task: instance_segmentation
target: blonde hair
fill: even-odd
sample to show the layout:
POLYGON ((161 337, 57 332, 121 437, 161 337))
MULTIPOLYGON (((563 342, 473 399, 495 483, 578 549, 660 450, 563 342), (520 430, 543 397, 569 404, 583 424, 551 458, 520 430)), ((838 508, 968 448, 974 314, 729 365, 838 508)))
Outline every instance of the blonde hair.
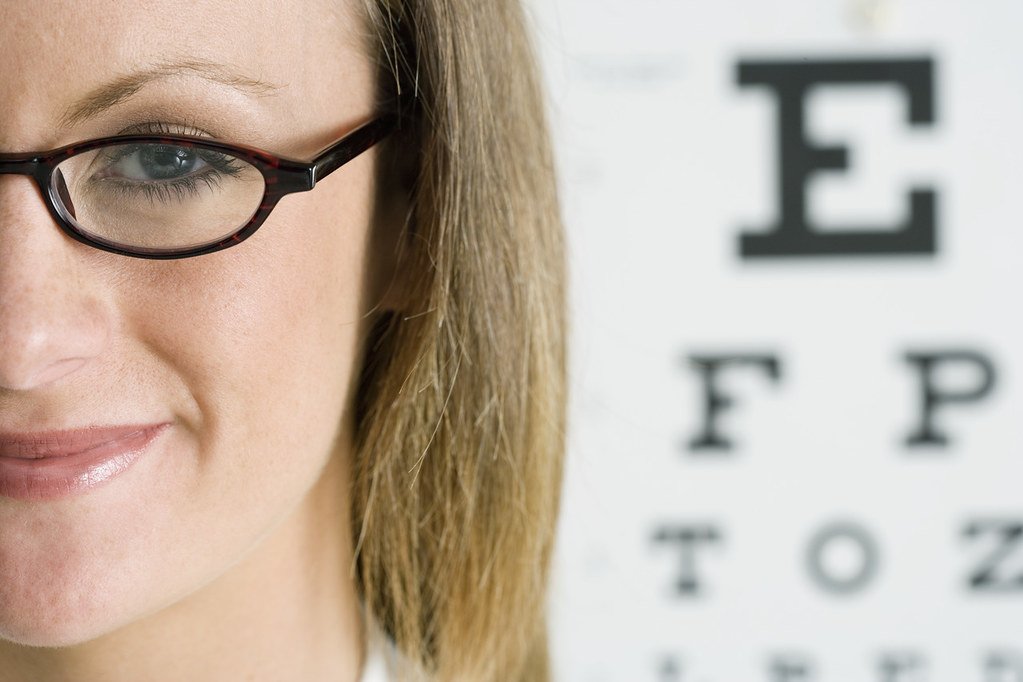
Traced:
POLYGON ((551 153, 537 71, 519 0, 364 0, 385 91, 398 94, 404 112, 400 154, 413 156, 410 223, 403 240, 400 277, 411 282, 406 311, 381 315, 369 333, 358 394, 352 513, 358 588, 366 610, 389 633, 402 653, 435 680, 543 682, 549 679, 545 596, 559 504, 564 450, 566 386, 564 254, 551 153))

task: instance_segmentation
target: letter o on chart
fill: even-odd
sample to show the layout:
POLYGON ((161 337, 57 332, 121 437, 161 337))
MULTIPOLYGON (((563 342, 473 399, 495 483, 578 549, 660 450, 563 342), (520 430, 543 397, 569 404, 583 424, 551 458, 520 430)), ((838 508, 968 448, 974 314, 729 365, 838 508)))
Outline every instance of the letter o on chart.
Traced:
POLYGON ((876 544, 869 533, 859 525, 849 522, 837 522, 825 526, 812 536, 807 549, 806 557, 807 567, 812 580, 825 591, 835 594, 850 594, 861 591, 869 585, 877 573, 879 561, 879 552, 876 544))

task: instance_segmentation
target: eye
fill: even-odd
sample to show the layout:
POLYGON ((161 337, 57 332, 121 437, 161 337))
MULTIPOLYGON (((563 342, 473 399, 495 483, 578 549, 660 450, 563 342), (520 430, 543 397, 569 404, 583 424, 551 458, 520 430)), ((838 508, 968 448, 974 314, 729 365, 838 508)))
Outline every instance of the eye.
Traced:
POLYGON ((129 145, 118 148, 114 153, 117 157, 109 159, 98 176, 102 178, 112 177, 141 182, 164 181, 178 180, 200 172, 209 165, 196 151, 185 147, 159 144, 161 145, 129 145))

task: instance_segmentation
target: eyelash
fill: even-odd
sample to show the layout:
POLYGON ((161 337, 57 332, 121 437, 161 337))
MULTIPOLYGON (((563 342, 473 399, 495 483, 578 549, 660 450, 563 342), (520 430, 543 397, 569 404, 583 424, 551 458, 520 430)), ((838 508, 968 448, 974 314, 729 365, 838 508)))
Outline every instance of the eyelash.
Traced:
POLYGON ((220 186, 224 175, 232 177, 237 176, 242 170, 235 167, 225 165, 221 167, 211 166, 211 170, 200 175, 192 176, 168 182, 156 183, 136 183, 120 182, 112 183, 113 188, 125 197, 134 198, 140 195, 151 201, 156 200, 166 202, 171 199, 182 199, 188 196, 197 198, 200 194, 200 181, 204 183, 209 189, 213 190, 220 186))

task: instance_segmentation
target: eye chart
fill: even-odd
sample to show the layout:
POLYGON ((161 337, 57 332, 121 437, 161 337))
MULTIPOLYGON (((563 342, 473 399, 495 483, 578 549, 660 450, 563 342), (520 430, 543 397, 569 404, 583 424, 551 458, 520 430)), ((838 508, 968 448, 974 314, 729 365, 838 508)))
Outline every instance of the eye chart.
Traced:
POLYGON ((572 317, 572 402, 568 466, 550 613, 556 678, 564 682, 1023 682, 1023 182, 1023 4, 1012 0, 742 0, 537 0, 529 6, 549 91, 570 250, 572 317))

